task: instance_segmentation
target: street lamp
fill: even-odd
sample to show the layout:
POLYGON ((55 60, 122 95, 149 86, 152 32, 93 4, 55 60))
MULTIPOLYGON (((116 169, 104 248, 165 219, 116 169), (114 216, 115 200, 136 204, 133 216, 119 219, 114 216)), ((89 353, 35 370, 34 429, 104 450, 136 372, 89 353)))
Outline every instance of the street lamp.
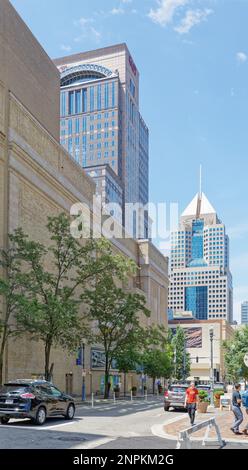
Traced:
POLYGON ((214 331, 213 327, 210 327, 209 331, 210 339, 210 347, 211 365, 210 379, 211 381, 211 406, 214 406, 214 393, 213 395, 214 389, 214 375, 213 358, 213 343, 214 331))

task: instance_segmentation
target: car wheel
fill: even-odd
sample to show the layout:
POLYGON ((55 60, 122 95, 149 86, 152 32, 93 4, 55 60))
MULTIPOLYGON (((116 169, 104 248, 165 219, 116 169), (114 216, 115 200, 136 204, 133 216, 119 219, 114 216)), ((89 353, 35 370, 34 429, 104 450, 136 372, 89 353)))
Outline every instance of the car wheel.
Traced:
POLYGON ((2 417, 0 420, 1 424, 3 425, 8 424, 8 423, 10 419, 11 418, 6 417, 2 417))
POLYGON ((41 426, 45 423, 46 419, 46 409, 44 407, 40 407, 37 412, 36 416, 34 420, 35 424, 41 426))
POLYGON ((69 420, 73 420, 75 413, 75 408, 74 404, 70 403, 67 409, 67 411, 65 417, 65 419, 69 420))

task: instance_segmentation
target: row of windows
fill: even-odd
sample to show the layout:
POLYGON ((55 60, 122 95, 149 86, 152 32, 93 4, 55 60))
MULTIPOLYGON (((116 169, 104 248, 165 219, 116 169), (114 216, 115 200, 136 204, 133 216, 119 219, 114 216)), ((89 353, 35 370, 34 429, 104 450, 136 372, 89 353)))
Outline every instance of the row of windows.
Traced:
POLYGON ((73 115, 82 113, 98 111, 102 109, 106 109, 110 107, 116 107, 116 82, 101 84, 100 84, 86 88, 78 89, 80 90, 64 91, 61 92, 61 116, 73 115))

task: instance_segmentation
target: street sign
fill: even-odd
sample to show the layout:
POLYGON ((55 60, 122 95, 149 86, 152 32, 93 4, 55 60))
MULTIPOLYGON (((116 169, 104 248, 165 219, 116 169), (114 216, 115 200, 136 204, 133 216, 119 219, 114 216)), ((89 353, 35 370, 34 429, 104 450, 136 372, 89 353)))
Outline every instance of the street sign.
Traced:
POLYGON ((248 353, 246 353, 244 357, 244 362, 247 367, 248 367, 248 353))

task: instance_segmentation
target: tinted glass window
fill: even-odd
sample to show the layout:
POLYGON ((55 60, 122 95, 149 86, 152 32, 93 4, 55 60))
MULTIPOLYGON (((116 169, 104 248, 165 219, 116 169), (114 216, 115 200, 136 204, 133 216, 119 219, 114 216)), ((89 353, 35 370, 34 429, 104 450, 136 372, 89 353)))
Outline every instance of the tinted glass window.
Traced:
POLYGON ((57 396, 58 397, 62 395, 62 393, 56 388, 52 386, 51 389, 52 394, 53 396, 57 396))
POLYGON ((186 389, 185 387, 171 387, 170 390, 171 391, 175 393, 183 393, 187 390, 186 389))
POLYGON ((50 395, 52 396, 52 392, 50 387, 44 384, 45 385, 40 385, 36 387, 36 390, 41 393, 43 394, 50 395))
POLYGON ((6 393, 21 394, 27 392, 29 389, 29 387, 27 387, 20 385, 7 385, 0 387, 0 393, 1 393, 7 394, 6 393))

